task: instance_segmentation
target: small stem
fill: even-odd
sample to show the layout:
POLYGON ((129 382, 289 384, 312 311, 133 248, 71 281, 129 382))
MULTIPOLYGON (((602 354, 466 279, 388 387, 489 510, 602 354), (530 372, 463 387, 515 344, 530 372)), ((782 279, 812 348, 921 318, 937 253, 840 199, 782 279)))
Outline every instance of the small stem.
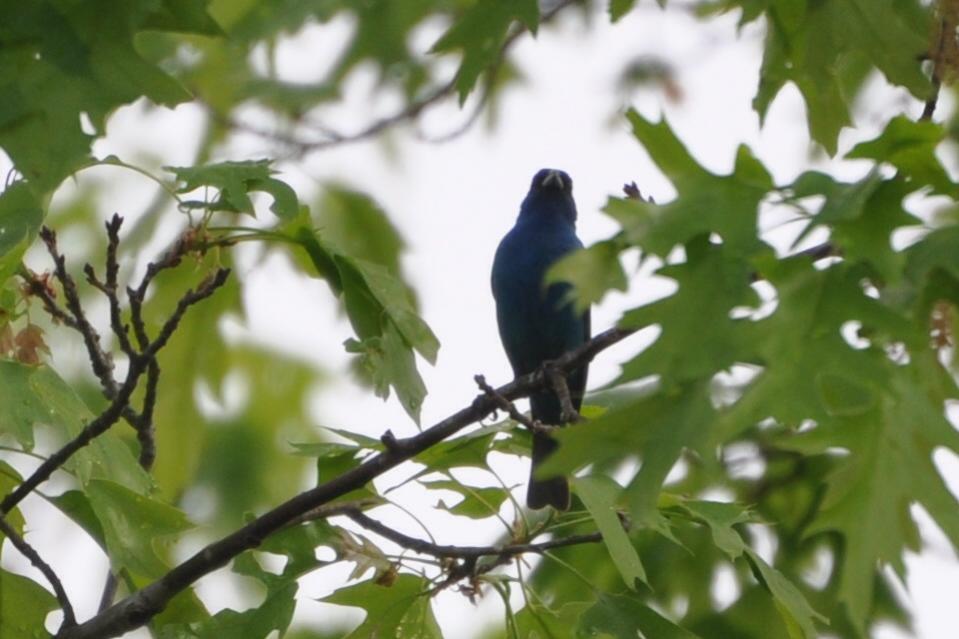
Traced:
POLYGON ((76 625, 76 617, 72 606, 60 580, 51 567, 41 558, 39 553, 0 515, 0 532, 7 537, 18 551, 31 562, 31 564, 41 572, 50 584, 61 607, 64 616, 62 628, 68 628, 76 625))

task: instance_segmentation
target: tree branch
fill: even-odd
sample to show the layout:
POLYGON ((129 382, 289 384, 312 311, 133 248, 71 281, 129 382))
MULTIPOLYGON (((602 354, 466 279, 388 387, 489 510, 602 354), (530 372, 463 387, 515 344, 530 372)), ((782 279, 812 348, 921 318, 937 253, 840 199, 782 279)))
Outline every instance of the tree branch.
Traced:
POLYGON ((487 382, 483 375, 475 375, 474 380, 480 388, 485 393, 496 401, 500 409, 504 410, 510 417, 514 421, 523 425, 532 432, 537 432, 545 434, 549 434, 555 430, 557 426, 543 424, 537 420, 534 420, 520 413, 514 404, 501 395, 492 387, 487 382))
POLYGON ((120 417, 124 409, 128 404, 143 369, 143 360, 139 358, 131 361, 127 377, 115 397, 105 411, 88 423, 76 437, 46 459, 39 467, 0 502, 0 517, 8 513, 31 492, 47 479, 79 450, 86 446, 94 439, 108 430, 120 417))
POLYGON ((437 544, 406 535, 387 526, 356 509, 352 509, 342 513, 361 526, 403 547, 421 554, 426 554, 438 557, 466 559, 488 556, 509 557, 530 552, 541 553, 557 548, 601 541, 602 537, 599 532, 587 534, 574 535, 537 543, 520 543, 501 546, 462 546, 437 544))
MULTIPOLYGON (((211 108, 211 113, 229 127, 267 139, 271 139, 295 148, 297 152, 301 154, 329 149, 337 146, 365 141, 398 124, 416 119, 421 113, 450 95, 456 90, 456 76, 419 99, 410 103, 393 114, 375 121, 355 132, 347 134, 339 132, 325 125, 315 126, 326 138, 313 141, 304 141, 292 135, 285 135, 268 131, 234 120, 225 120, 211 108)), ((475 110, 459 128, 433 142, 443 142, 461 135, 477 121, 484 105, 493 89, 491 77, 487 90, 480 99, 480 103, 475 110)), ((519 25, 506 38, 500 48, 496 61, 487 68, 492 75, 496 73, 507 53, 520 36, 529 31, 524 25, 519 25)), ((577 2, 577 0, 561 0, 540 16, 540 26, 554 18, 560 11, 577 2)))
MULTIPOLYGON (((414 436, 397 440, 384 451, 369 458, 358 466, 331 480, 299 494, 272 509, 236 531, 208 545, 155 581, 80 625, 57 633, 59 639, 97 639, 116 636, 138 627, 163 610, 172 598, 203 576, 224 565, 242 552, 259 546, 266 537, 285 527, 306 513, 365 485, 373 479, 472 424, 480 421, 500 407, 496 398, 485 393, 475 398, 470 405, 414 436)), ((588 363, 598 353, 634 333, 636 329, 614 328, 601 333, 588 342, 554 361, 553 365, 563 372, 579 368, 588 363)), ((545 387, 548 382, 545 372, 541 369, 498 388, 495 392, 508 400, 528 396, 532 390, 545 387)))
POLYGON ((116 383, 113 377, 113 362, 111 357, 103 350, 99 334, 86 317, 82 307, 76 283, 66 270, 66 260, 58 249, 56 232, 45 226, 38 232, 56 266, 54 273, 63 290, 67 308, 72 320, 68 325, 76 329, 83 338, 94 373, 109 396, 117 393, 116 383))
MULTIPOLYGON (((76 437, 46 459, 39 467, 0 502, 0 516, 7 513, 72 457, 77 452, 106 431, 124 415, 128 415, 135 426, 139 418, 130 406, 130 400, 140 378, 151 366, 158 352, 168 342, 188 308, 209 296, 225 282, 229 273, 229 269, 219 269, 182 297, 155 340, 142 344, 142 350, 138 353, 131 347, 128 354, 130 358, 127 375, 123 383, 118 387, 112 376, 113 361, 102 349, 99 336, 84 314, 75 282, 66 271, 65 259, 57 247, 56 233, 44 226, 39 233, 50 253, 56 268, 55 273, 63 288, 72 325, 83 337, 94 370, 111 402, 107 409, 87 424, 76 437)), ((141 304, 147 288, 157 273, 178 263, 187 249, 189 243, 182 238, 174 248, 157 263, 151 263, 139 287, 131 293, 131 303, 134 298, 141 304)), ((45 285, 37 279, 27 279, 31 292, 36 291, 55 318, 63 311, 57 307, 45 285)), ((156 378, 160 370, 156 367, 148 387, 145 405, 151 416, 156 392, 156 378)), ((108 249, 107 280, 106 289, 115 277, 115 247, 108 249)), ((119 229, 120 219, 116 215, 107 226, 111 245, 119 229)))
POLYGON ((68 628, 76 625, 75 613, 63 586, 61 581, 51 567, 41 558, 39 553, 0 515, 0 532, 7 537, 18 551, 31 562, 31 564, 41 572, 50 584, 63 612, 64 618, 62 628, 68 628))

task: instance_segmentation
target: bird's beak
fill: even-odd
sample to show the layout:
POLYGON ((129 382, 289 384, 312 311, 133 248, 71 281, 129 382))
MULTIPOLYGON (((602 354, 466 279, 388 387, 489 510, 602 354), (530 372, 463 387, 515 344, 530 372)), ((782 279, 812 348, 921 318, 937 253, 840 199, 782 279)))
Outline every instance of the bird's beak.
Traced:
POLYGON ((543 186, 548 186, 551 184, 555 184, 557 188, 561 189, 561 190, 565 188, 564 180, 562 174, 557 170, 550 170, 547 175, 543 181, 543 186))

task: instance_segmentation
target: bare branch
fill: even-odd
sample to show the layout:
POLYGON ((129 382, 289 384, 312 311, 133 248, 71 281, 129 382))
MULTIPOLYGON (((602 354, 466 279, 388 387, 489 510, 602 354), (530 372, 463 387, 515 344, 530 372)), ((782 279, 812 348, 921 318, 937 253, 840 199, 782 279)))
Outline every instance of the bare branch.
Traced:
POLYGON ((936 29, 928 56, 932 63, 931 80, 932 90, 924 105, 923 111, 918 121, 931 121, 936 108, 944 76, 951 73, 949 62, 950 54, 954 55, 956 51, 956 30, 959 14, 953 2, 936 2, 936 29))
POLYGON ((600 533, 574 535, 537 543, 521 543, 498 546, 470 546, 440 545, 406 535, 387 526, 356 509, 352 509, 342 513, 361 526, 405 548, 419 553, 440 557, 465 559, 489 556, 508 557, 528 553, 541 553, 557 548, 601 541, 602 537, 600 533))
POLYGON ((523 425, 532 432, 537 432, 545 434, 549 434, 556 430, 556 426, 543 424, 537 420, 534 420, 519 412, 515 405, 497 392, 494 388, 489 385, 483 375, 475 375, 474 380, 480 388, 485 393, 496 401, 500 409, 504 410, 510 417, 514 421, 523 425))
POLYGON ((163 348, 172 336, 186 312, 190 307, 210 296, 225 283, 230 273, 230 268, 220 268, 204 280, 194 289, 187 292, 179 301, 174 311, 164 324, 157 336, 143 351, 142 356, 149 358, 154 356, 157 352, 163 348))
MULTIPOLYGON (((155 340, 147 345, 142 352, 131 357, 126 379, 118 389, 106 410, 87 424, 77 436, 45 460, 35 471, 0 502, 0 515, 7 513, 77 452, 111 427, 129 407, 129 403, 138 381, 158 352, 168 342, 188 308, 209 296, 225 282, 229 273, 229 269, 220 269, 193 290, 187 292, 180 300, 155 340)), ((86 321, 77 299, 74 317, 81 325, 86 321)), ((48 232, 48 246, 52 246, 51 253, 55 253, 55 236, 48 232)), ((82 331, 86 339, 97 333, 90 326, 90 332, 82 331)), ((62 256, 53 258, 58 262, 58 271, 62 268, 62 256)), ((141 287, 137 293, 145 292, 145 287, 141 287)), ((67 276, 63 281, 73 281, 67 276)), ((91 359, 95 351, 90 349, 91 359)))
POLYGON ((41 572, 50 584, 63 612, 64 617, 61 629, 72 627, 76 625, 76 619, 74 611, 61 581, 51 567, 41 558, 39 553, 0 515, 0 532, 7 537, 18 551, 31 562, 31 564, 41 572))
POLYGON ((123 323, 120 303, 118 295, 118 277, 119 267, 117 257, 117 253, 119 242, 119 231, 123 221, 119 215, 115 214, 105 225, 107 232, 108 240, 105 263, 106 275, 105 282, 101 282, 97 277, 92 266, 87 264, 84 269, 89 283, 103 293, 108 300, 110 308, 111 324, 113 332, 117 338, 122 351, 130 357, 134 352, 128 336, 128 327, 123 323))
MULTIPOLYGON (((167 574, 82 624, 57 634, 59 639, 90 639, 116 636, 138 627, 163 610, 170 600, 201 577, 224 565, 244 551, 257 547, 268 536, 287 526, 307 513, 365 485, 373 479, 474 423, 479 422, 501 406, 495 396, 484 393, 475 398, 470 405, 414 436, 395 440, 386 450, 369 458, 358 466, 326 482, 293 497, 230 534, 208 545, 172 569, 167 574)), ((634 333, 636 329, 613 328, 598 335, 585 344, 555 360, 552 365, 565 372, 582 367, 600 352, 634 333)), ((529 395, 532 390, 545 387, 548 382, 545 372, 541 369, 496 389, 496 393, 509 401, 529 395)))
POLYGON ((45 309, 55 322, 76 329, 77 325, 74 319, 64 310, 57 303, 46 281, 46 275, 41 277, 23 267, 19 273, 26 283, 26 290, 28 294, 39 298, 43 304, 45 309))
MULTIPOLYGON (((338 132, 325 125, 318 125, 314 127, 326 137, 313 141, 305 141, 293 136, 265 130, 242 122, 225 120, 211 108, 211 114, 229 127, 264 138, 274 140, 294 148, 300 154, 324 150, 342 145, 365 141, 400 123, 415 120, 421 113, 456 91, 456 76, 417 100, 410 103, 392 115, 380 119, 353 133, 346 134, 338 132)), ((520 37, 529 30, 523 25, 518 25, 506 38, 500 48, 497 59, 489 68, 487 88, 475 110, 459 128, 433 141, 443 142, 461 135, 477 120, 493 89, 492 80, 509 50, 520 37)), ((541 15, 540 20, 541 25, 553 19, 560 11, 577 2, 577 0, 562 0, 541 15)))
POLYGON ((99 334, 86 318, 81 305, 79 294, 75 282, 66 269, 65 257, 58 250, 56 233, 48 227, 44 227, 38 232, 54 262, 55 268, 54 273, 63 290, 67 309, 73 321, 68 324, 79 332, 83 338, 94 373, 109 394, 116 394, 116 383, 113 377, 113 360, 102 348, 99 334))

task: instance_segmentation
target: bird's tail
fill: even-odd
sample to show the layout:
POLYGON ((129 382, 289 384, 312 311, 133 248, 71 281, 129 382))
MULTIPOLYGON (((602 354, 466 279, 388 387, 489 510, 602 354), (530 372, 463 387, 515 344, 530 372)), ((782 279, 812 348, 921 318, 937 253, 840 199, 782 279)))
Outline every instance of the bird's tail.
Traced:
MULTIPOLYGON (((533 433, 532 463, 527 495, 527 504, 530 509, 538 509, 551 505, 558 510, 567 510, 570 505, 569 485, 565 477, 559 476, 542 479, 535 478, 536 469, 558 446, 557 442, 547 434, 533 433)), ((552 392, 546 391, 531 394, 531 411, 533 418, 544 424, 556 425, 560 423, 561 410, 559 401, 552 392)))
POLYGON ((544 479, 537 479, 535 475, 537 468, 553 451, 558 446, 557 442, 546 434, 533 433, 532 463, 527 495, 527 506, 532 509, 539 509, 548 506, 552 506, 558 510, 567 510, 570 506, 570 497, 569 486, 566 478, 562 476, 551 477, 544 479))

